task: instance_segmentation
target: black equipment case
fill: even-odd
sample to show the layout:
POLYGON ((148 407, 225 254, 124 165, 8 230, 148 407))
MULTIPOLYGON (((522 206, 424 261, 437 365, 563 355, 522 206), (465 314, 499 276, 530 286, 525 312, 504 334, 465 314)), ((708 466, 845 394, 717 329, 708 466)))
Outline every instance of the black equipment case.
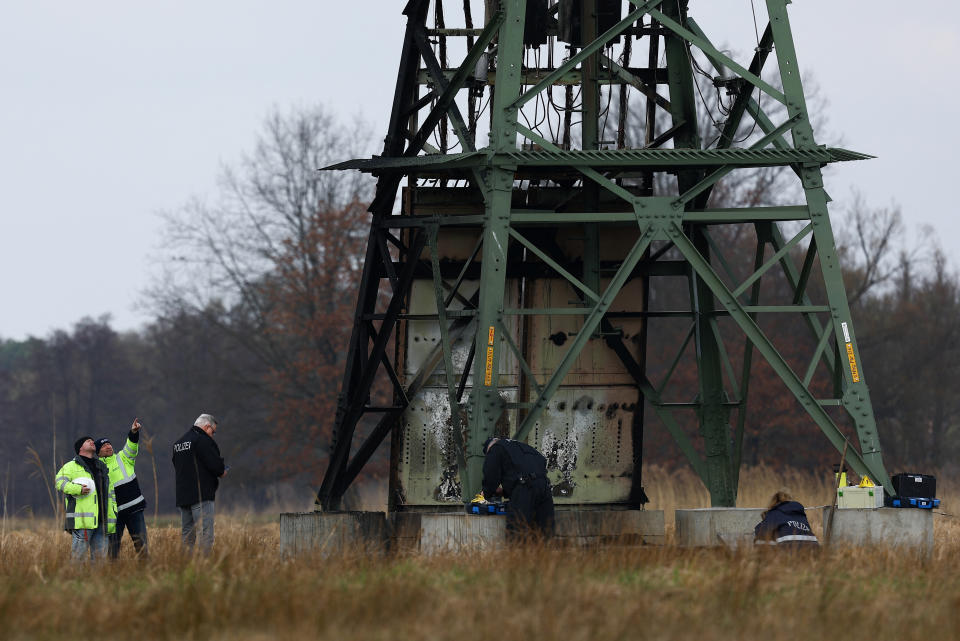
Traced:
POLYGON ((891 480, 896 495, 901 498, 919 498, 932 499, 936 497, 936 477, 929 475, 910 473, 901 473, 893 476, 891 480))

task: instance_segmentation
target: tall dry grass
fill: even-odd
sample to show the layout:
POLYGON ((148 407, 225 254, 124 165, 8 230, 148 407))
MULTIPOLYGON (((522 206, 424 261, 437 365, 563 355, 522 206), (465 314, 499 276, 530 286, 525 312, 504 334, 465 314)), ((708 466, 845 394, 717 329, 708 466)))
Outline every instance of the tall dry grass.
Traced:
MULTIPOLYGON (((772 550, 679 549, 671 546, 611 547, 590 550, 527 548, 492 553, 426 557, 420 556, 280 559, 278 525, 259 515, 218 516, 216 550, 207 558, 185 555, 179 550, 178 531, 171 523, 150 530, 151 558, 143 563, 133 558, 128 540, 121 560, 91 567, 70 562, 68 537, 47 520, 11 521, 0 539, 0 635, 5 639, 91 638, 156 639, 702 639, 820 638, 941 639, 960 635, 960 527, 949 517, 937 516, 934 558, 926 559, 889 549, 825 550, 818 554, 785 554, 772 550)), ((776 488, 788 484, 799 498, 815 505, 822 480, 802 475, 787 478, 770 470, 750 470, 744 477, 742 499, 761 506, 776 488)), ((671 484, 671 493, 651 491, 652 508, 698 507, 706 502, 696 484, 682 475, 651 471, 644 483, 651 489, 671 484)))

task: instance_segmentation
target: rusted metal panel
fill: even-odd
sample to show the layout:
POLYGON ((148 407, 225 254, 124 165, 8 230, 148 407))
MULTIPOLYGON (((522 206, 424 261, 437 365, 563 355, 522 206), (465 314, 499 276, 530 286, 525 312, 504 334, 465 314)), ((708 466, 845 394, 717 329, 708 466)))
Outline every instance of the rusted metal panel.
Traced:
POLYGON ((634 473, 632 429, 634 412, 638 411, 638 393, 635 387, 624 385, 609 385, 592 387, 560 387, 526 440, 543 453, 548 459, 548 473, 556 502, 578 504, 602 503, 601 504, 628 502, 634 473))
MULTIPOLYGON (((423 389, 412 401, 400 421, 400 451, 396 462, 398 481, 402 495, 401 506, 449 505, 461 502, 462 498, 454 441, 453 426, 446 387, 429 387, 423 389)), ((517 423, 515 410, 504 412, 504 430, 515 431, 517 423)), ((517 391, 516 387, 501 387, 501 395, 506 402, 516 402, 517 391)))
MULTIPOLYGON (((462 501, 449 399, 445 369, 442 360, 427 379, 424 387, 413 399, 401 418, 394 443, 399 449, 392 458, 395 486, 393 499, 398 507, 411 506, 451 505, 462 501)), ((408 382, 424 365, 442 338, 437 320, 410 320, 405 323, 404 340, 403 375, 408 382)), ((514 354, 506 352, 501 360, 499 377, 501 396, 506 403, 515 403, 518 397, 519 365, 514 354)), ((432 280, 417 280, 412 287, 409 308, 410 314, 436 314, 437 310, 432 280)), ((474 332, 466 332, 453 343, 451 352, 454 369, 454 380, 458 384, 466 364, 474 332)), ((514 408, 504 412, 501 427, 504 433, 512 433, 517 428, 517 413, 514 408)), ((468 300, 477 289, 477 281, 464 281, 458 291, 468 300)), ((439 242, 442 258, 449 258, 445 250, 459 251, 457 241, 443 243, 445 231, 439 242)), ((519 301, 520 284, 515 281, 507 281, 508 296, 514 301, 519 301)), ((514 336, 518 330, 518 321, 516 317, 503 320, 514 336)), ((468 371, 468 380, 463 400, 467 400, 472 382, 472 374, 468 371)), ((452 310, 464 309, 461 301, 455 299, 448 307, 452 310)))

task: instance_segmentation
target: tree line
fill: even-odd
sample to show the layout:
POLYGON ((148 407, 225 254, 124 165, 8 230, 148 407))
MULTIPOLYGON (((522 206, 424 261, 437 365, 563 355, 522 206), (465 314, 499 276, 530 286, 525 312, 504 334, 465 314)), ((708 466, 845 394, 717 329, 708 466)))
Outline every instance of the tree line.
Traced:
MULTIPOLYGON (((169 448, 201 412, 211 412, 222 421, 218 438, 232 471, 219 496, 232 505, 260 506, 279 502, 306 508, 323 473, 366 242, 371 184, 359 174, 316 172, 315 168, 368 153, 365 126, 343 124, 319 107, 271 114, 251 152, 223 171, 215 199, 195 199, 175 211, 163 213, 164 237, 155 262, 161 267, 143 297, 154 319, 139 331, 117 332, 106 317, 85 319, 42 338, 0 341, 0 432, 6 436, 0 462, 4 514, 49 513, 57 501, 49 484, 53 473, 72 453, 73 440, 82 433, 122 442, 134 415, 145 423, 138 473, 151 510, 173 511, 173 482, 169 448)), ((902 216, 895 207, 876 208, 857 198, 847 212, 833 211, 846 282, 888 468, 950 469, 960 449, 960 398, 952 393, 960 378, 960 279, 932 237, 908 246, 902 216)), ((837 457, 762 362, 756 364, 745 443, 745 461, 820 469, 837 457)), ((765 168, 721 184, 713 195, 713 206, 779 204, 791 195, 781 174, 765 168)), ((683 464, 679 451, 652 418, 643 438, 646 463, 683 464)), ((811 338, 784 322, 765 331, 779 338, 787 359, 797 361, 812 351, 811 338)), ((751 257, 756 240, 750 229, 731 230, 722 242, 751 257)), ((381 451, 369 467, 367 478, 385 475, 389 453, 381 451)), ((652 305, 670 305, 670 290, 651 291, 652 305)), ((764 278, 764 286, 774 291, 787 285, 776 278, 764 278)), ((688 367, 674 374, 681 382, 695 373, 688 367)))

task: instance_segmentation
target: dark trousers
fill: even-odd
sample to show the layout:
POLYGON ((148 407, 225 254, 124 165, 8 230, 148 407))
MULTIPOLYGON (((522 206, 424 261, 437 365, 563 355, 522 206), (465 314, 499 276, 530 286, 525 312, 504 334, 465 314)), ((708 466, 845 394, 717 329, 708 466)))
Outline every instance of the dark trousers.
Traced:
POLYGON ((143 509, 129 514, 118 514, 117 519, 116 530, 114 534, 109 535, 109 556, 114 559, 118 557, 122 538, 125 529, 129 531, 135 550, 139 556, 146 557, 148 552, 146 527, 143 509))
POLYGON ((530 483, 518 484, 512 490, 507 504, 506 521, 506 531, 507 539, 511 541, 524 540, 530 538, 550 538, 554 531, 554 507, 550 487, 545 479, 537 479, 530 483))

